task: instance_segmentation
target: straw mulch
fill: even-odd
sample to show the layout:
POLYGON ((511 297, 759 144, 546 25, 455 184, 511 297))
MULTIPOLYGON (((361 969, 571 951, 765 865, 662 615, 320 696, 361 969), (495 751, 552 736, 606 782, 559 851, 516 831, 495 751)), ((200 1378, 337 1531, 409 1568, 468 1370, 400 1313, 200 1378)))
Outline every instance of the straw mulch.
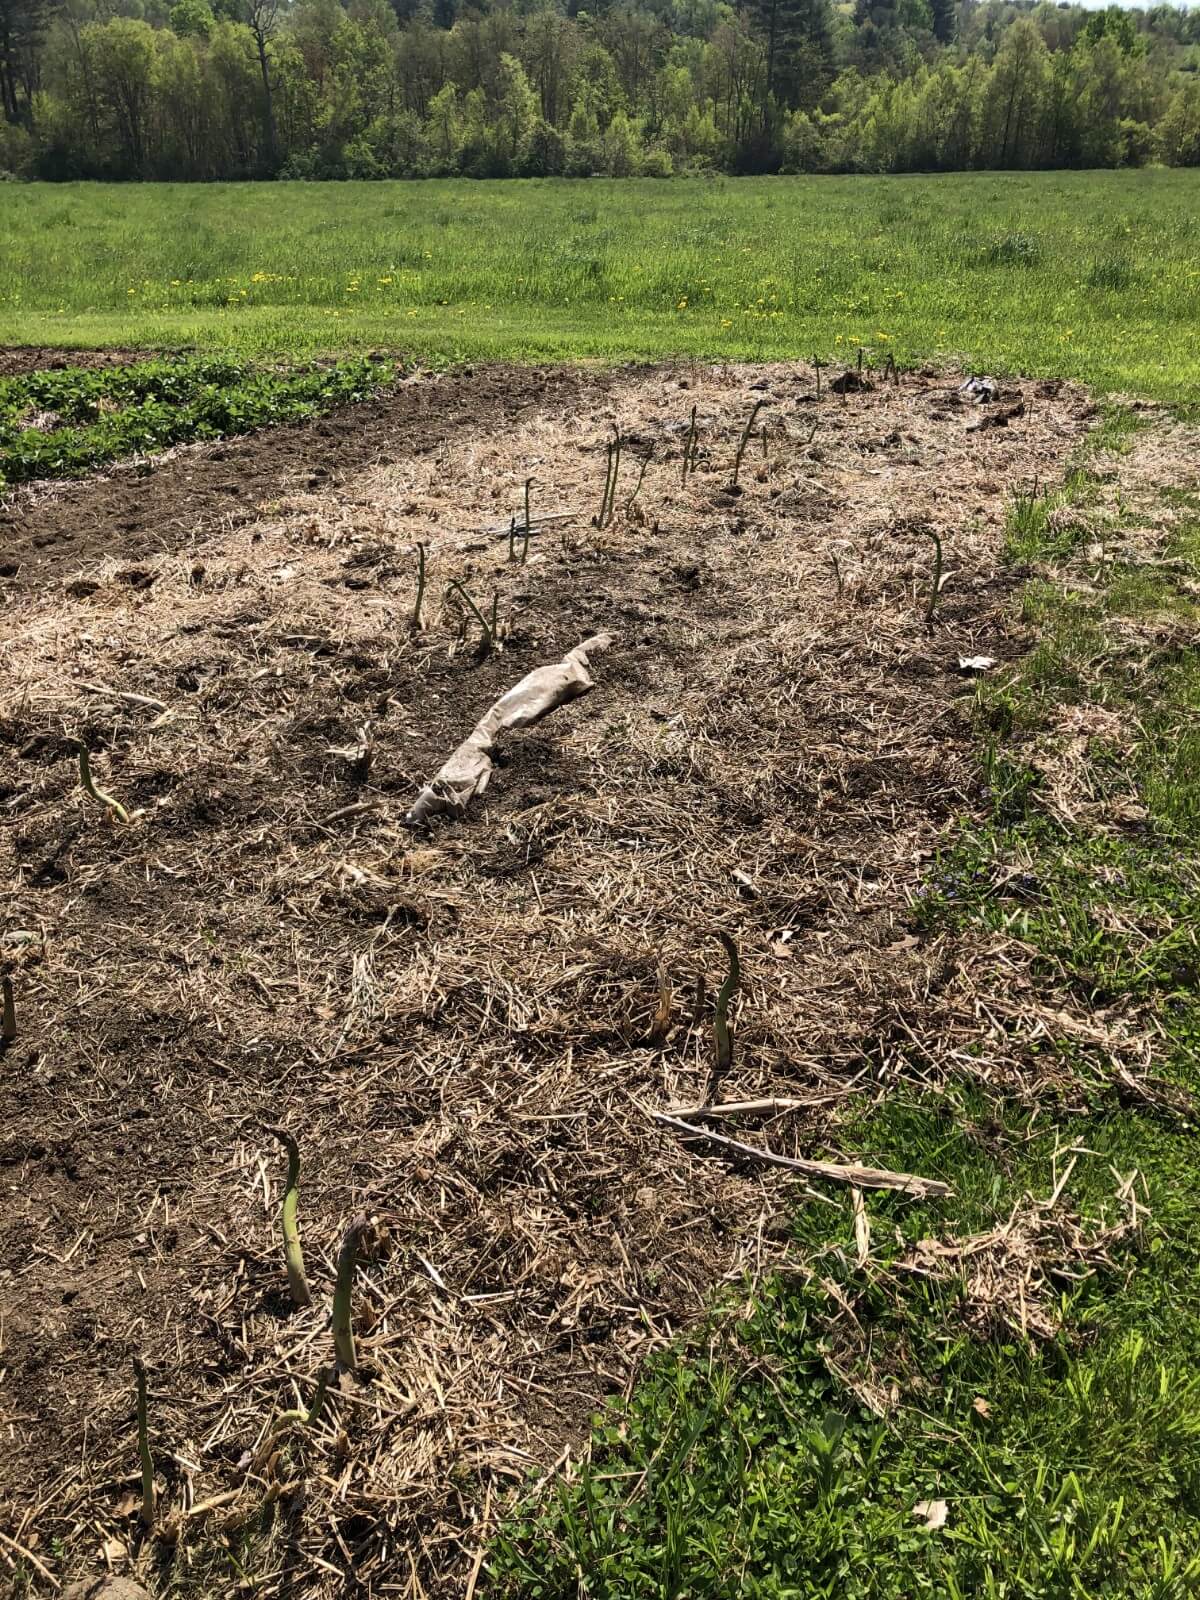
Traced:
POLYGON ((5 1057, 0 1287, 5 1306, 0 1530, 53 1577, 139 1557, 141 1572, 217 1594, 253 1577, 257 1594, 462 1594, 492 1519, 532 1472, 561 1468, 595 1407, 704 1308, 720 1281, 765 1270, 785 1255, 787 1212, 821 1183, 682 1136, 651 1111, 774 1098, 798 1103, 713 1124, 778 1154, 871 1162, 871 1151, 841 1147, 838 1121, 906 1083, 1041 1071, 1014 1027, 975 1005, 982 980, 1032 1016, 1038 1004, 1018 950, 915 933, 908 910, 946 823, 978 801, 972 686, 959 655, 1015 656, 1020 647, 995 561, 1011 487, 1058 474, 1089 419, 1084 397, 1062 385, 1013 384, 993 407, 970 404, 952 375, 927 374, 817 398, 810 367, 624 371, 431 450, 360 470, 339 486, 301 481, 246 522, 138 562, 90 559, 60 585, 20 594, 0 619, 0 862, 12 885, 0 954, 15 983, 18 1036, 5 1057), (466 817, 414 833, 401 820, 414 795, 505 687, 602 629, 614 643, 592 662, 595 692, 505 743, 506 761, 466 817), (307 1406, 332 1352, 328 1309, 339 1239, 358 1212, 377 1219, 353 1296, 361 1371, 340 1377, 314 1427, 260 1449, 281 1410, 307 1406), (290 1306, 277 1231, 284 1159, 263 1123, 286 1124, 303 1154, 299 1213, 313 1306, 290 1306), (141 1541, 131 1355, 147 1360, 162 1538, 141 1541), (713 1002, 727 972, 719 931, 741 951, 732 1068, 714 1075, 713 1002), (97 784, 131 813, 124 826, 80 791, 74 739, 87 741, 97 784), (594 527, 614 423, 624 438, 612 522, 594 527), (446 586, 454 578, 498 625, 501 647, 479 660, 479 624, 446 586), (528 477, 535 523, 525 564, 508 556, 528 477), (926 630, 934 531, 945 545, 944 592, 926 630), (418 540, 429 548, 422 631, 411 632, 418 540), (733 455, 756 400, 762 407, 731 493, 733 455), (681 475, 695 405, 697 471, 681 475))

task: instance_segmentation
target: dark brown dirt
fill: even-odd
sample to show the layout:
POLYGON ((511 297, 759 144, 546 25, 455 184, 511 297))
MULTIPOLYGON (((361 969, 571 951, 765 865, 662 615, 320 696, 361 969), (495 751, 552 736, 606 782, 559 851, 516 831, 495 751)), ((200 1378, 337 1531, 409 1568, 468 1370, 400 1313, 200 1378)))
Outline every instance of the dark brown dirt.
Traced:
POLYGON ((0 347, 0 378, 18 376, 44 370, 57 371, 72 367, 96 369, 127 365, 134 362, 153 358, 154 353, 129 349, 81 350, 66 350, 59 348, 31 347, 0 347))
POLYGON ((654 1128, 646 1108, 786 1094, 809 1103, 740 1135, 795 1155, 837 1154, 837 1107, 925 1078, 984 1026, 958 991, 953 951, 912 930, 909 903, 945 822, 977 796, 975 741, 959 653, 1012 658, 1018 648, 995 560, 1011 484, 1059 471, 1089 414, 1080 395, 1040 393, 1032 419, 980 432, 952 383, 929 376, 813 407, 811 373, 781 367, 602 374, 494 370, 410 383, 386 399, 319 423, 175 454, 142 477, 126 472, 22 497, 4 511, 4 535, 21 560, 0 621, 0 869, 13 888, 0 923, 0 964, 17 986, 18 1037, 0 1064, 0 1297, 4 1304, 0 1529, 65 1575, 137 1547, 131 1353, 148 1359, 163 1511, 180 1538, 142 1552, 142 1580, 198 1595, 230 1592, 229 1542, 271 1595, 385 1594, 417 1573, 426 1595, 461 1595, 478 1539, 477 1511, 578 1440, 591 1410, 704 1306, 715 1281, 780 1259, 795 1190, 775 1171, 727 1163, 654 1128), (410 799, 504 688, 604 628, 594 693, 506 744, 504 762, 467 817, 416 836, 400 821, 410 799), (244 1464, 272 1415, 310 1397, 327 1352, 331 1265, 348 1218, 361 1209, 385 1220, 391 1243, 360 1272, 355 1303, 367 1371, 337 1394, 319 1428, 284 1450, 277 1516, 244 1464), (280 1158, 262 1123, 285 1121, 303 1148, 301 1214, 314 1306, 289 1307, 277 1247, 280 1158), (711 999, 723 975, 716 928, 736 934, 744 962, 734 1070, 711 1085, 711 999), (613 420, 655 455, 636 503, 628 464, 612 525, 593 527, 613 420), (538 511, 569 513, 535 535, 527 567, 508 561, 504 530, 533 474, 538 511), (449 580, 498 605, 504 650, 480 661, 449 580), (134 816, 121 827, 78 788, 73 738, 91 746, 97 778, 134 816), (933 636, 923 630, 929 526, 943 534, 948 574, 933 636), (770 400, 735 495, 729 465, 751 403, 770 400), (423 632, 410 634, 416 539, 430 547, 423 632), (695 403, 702 419, 702 468, 681 482, 684 420, 695 403), (673 996, 667 1037, 653 1036, 662 981, 673 996), (697 972, 705 973, 709 1008, 692 1021, 697 972), (178 1516, 219 1496, 219 1516, 178 1516))
POLYGON ((335 488, 366 468, 425 453, 467 430, 514 424, 540 405, 569 406, 583 395, 604 393, 608 377, 561 370, 487 368, 468 373, 417 376, 375 401, 338 411, 316 422, 291 425, 209 445, 179 448, 158 462, 123 467, 80 481, 30 486, 0 501, 0 562, 22 587, 37 587, 105 554, 130 560, 185 547, 214 527, 234 528, 256 518, 262 505, 289 493, 335 488))

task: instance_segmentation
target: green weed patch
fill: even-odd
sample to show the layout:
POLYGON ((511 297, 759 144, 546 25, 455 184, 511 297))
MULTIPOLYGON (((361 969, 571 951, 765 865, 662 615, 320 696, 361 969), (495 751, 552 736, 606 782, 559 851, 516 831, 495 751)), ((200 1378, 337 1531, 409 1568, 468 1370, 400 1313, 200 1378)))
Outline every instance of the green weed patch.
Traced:
POLYGON ((182 441, 212 439, 268 425, 305 419, 339 404, 363 399, 385 381, 388 370, 362 359, 300 370, 272 370, 229 359, 189 359, 155 361, 99 370, 69 368, 0 379, 0 487, 36 478, 79 476, 115 460, 138 453, 160 451, 182 441))

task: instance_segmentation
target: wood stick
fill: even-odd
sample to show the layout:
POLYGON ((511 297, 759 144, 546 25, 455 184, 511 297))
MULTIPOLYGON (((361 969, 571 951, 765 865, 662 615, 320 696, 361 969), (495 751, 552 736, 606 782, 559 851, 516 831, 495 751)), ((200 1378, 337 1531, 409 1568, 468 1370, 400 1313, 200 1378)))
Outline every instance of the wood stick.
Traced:
POLYGON ((705 1128, 700 1128, 669 1113, 650 1111, 652 1119, 662 1125, 669 1126, 694 1138, 702 1138, 749 1158, 802 1173, 806 1176, 853 1184, 860 1187, 901 1191, 920 1199, 947 1196, 953 1192, 949 1185, 917 1175, 872 1168, 852 1163, 837 1163, 788 1157, 747 1144, 705 1128))
POLYGON ((471 1568, 465 1593, 464 1600, 474 1600, 479 1577, 487 1551, 487 1541, 491 1517, 492 1483, 488 1481, 482 1518, 479 1527, 480 1542, 471 1568))
POLYGON ((167 704, 159 699, 129 691, 122 691, 113 687, 81 680, 78 687, 92 693, 112 697, 133 705, 164 712, 168 710, 167 704))
POLYGON ((187 1517, 200 1516, 236 1501, 243 1491, 241 1487, 233 1490, 223 1492, 203 1501, 197 1503, 185 1509, 181 1514, 187 1517))
POLYGON ((775 1113, 830 1104, 843 1097, 847 1091, 838 1091, 822 1095, 804 1098, 773 1097, 764 1099, 670 1108, 668 1113, 677 1118, 693 1118, 709 1116, 726 1116, 775 1113))
POLYGON ((315 819, 310 825, 314 826, 322 826, 337 821, 368 814, 382 809, 383 800, 368 800, 353 803, 334 811, 319 819, 315 819))
POLYGON ((28 1561, 56 1591, 61 1589, 61 1585, 53 1575, 32 1551, 28 1550, 0 1530, 0 1540, 10 1549, 23 1559, 28 1561))

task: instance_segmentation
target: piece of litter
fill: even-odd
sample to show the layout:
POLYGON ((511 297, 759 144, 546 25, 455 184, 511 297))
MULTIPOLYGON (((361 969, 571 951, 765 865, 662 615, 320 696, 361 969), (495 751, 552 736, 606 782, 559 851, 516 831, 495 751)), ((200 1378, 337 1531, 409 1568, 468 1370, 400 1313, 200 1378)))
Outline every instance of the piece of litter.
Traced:
POLYGON ((998 665, 996 658, 984 655, 978 656, 961 656, 957 658, 958 671, 965 674, 972 674, 986 672, 998 665))
POLYGON ((912 1515, 923 1520, 926 1531, 937 1531, 945 1525, 948 1512, 948 1502, 943 1499, 917 1502, 912 1509, 912 1515))

